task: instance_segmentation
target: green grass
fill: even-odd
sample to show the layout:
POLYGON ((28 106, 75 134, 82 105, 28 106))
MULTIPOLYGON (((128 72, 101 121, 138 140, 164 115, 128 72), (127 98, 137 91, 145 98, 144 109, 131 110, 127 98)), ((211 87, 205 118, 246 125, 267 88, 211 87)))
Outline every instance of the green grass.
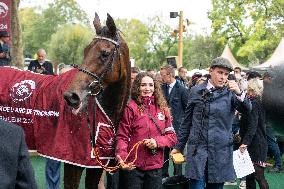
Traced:
MULTIPOLYGON (((35 172, 35 174, 39 189, 43 189, 46 188, 45 185, 45 171, 44 173, 45 165, 45 158, 43 158, 39 156, 32 156, 31 159, 32 164, 35 172)), ((284 173, 276 173, 272 174, 270 173, 266 173, 265 176, 269 184, 270 189, 283 189, 284 187, 284 173)), ((85 173, 84 171, 81 180, 79 189, 83 189, 85 188, 84 183, 85 173)), ((61 188, 63 189, 63 164, 62 162, 61 169, 61 188)), ((237 186, 225 186, 224 189, 236 189, 239 187, 237 186)), ((172 164, 170 164, 170 173, 172 173, 172 164)))

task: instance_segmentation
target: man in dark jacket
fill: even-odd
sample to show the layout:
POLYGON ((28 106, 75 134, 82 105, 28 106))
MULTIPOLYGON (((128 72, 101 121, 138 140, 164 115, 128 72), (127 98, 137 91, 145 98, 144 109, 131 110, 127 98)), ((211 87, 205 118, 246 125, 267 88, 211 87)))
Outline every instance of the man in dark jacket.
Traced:
MULTIPOLYGON (((171 109, 172 120, 172 124, 174 128, 176 133, 178 133, 180 122, 181 124, 182 117, 186 108, 187 103, 188 99, 188 93, 187 89, 182 86, 175 78, 175 69, 170 65, 166 65, 160 69, 160 74, 163 82, 162 87, 162 89, 166 98, 168 104, 171 109)), ((163 177, 168 177, 169 175, 168 173, 169 161, 167 161, 169 158, 170 149, 165 147, 164 152, 164 158, 165 162, 163 168, 163 177)), ((181 175, 182 173, 182 166, 180 165, 174 165, 174 175, 181 175)))
POLYGON ((25 140, 23 131, 20 127, 8 122, 6 122, 0 119, 0 179, 0 189, 10 189, 14 188, 21 189, 36 189, 37 187, 34 175, 34 172, 29 159, 29 155, 27 147, 25 140))
POLYGON ((175 77, 176 80, 179 84, 187 89, 189 88, 188 86, 188 82, 186 77, 187 73, 187 69, 183 67, 179 67, 181 68, 178 68, 178 76, 175 77))
MULTIPOLYGON (((46 183, 46 188, 49 189, 58 189, 60 184, 60 162, 52 159, 47 158, 46 161, 45 171, 46 183)), ((43 49, 39 49, 37 52, 37 60, 35 60, 31 61, 28 67, 28 70, 33 71, 33 72, 48 75, 54 75, 53 70, 52 62, 46 61, 46 51, 43 49)))
POLYGON ((37 60, 35 60, 31 61, 28 67, 28 70, 38 73, 43 74, 49 75, 53 75, 54 74, 53 69, 52 63, 48 61, 46 61, 46 51, 43 49, 39 49, 37 53, 37 60))
POLYGON ((10 38, 10 36, 8 32, 6 31, 0 31, 0 66, 9 66, 11 60, 10 51, 10 47, 8 43, 8 42, 10 38))
POLYGON ((178 133, 178 143, 171 153, 174 154, 183 150, 188 141, 187 152, 186 178, 187 177, 191 179, 191 189, 198 189, 206 187, 212 189, 222 189, 225 181, 232 181, 235 179, 235 175, 233 165, 233 148, 232 125, 234 114, 236 109, 240 112, 251 111, 251 102, 246 98, 244 93, 240 90, 237 83, 233 80, 228 80, 229 71, 232 71, 232 67, 230 63, 227 59, 220 57, 213 60, 209 71, 211 78, 202 84, 193 87, 190 91, 188 103, 185 114, 178 133))

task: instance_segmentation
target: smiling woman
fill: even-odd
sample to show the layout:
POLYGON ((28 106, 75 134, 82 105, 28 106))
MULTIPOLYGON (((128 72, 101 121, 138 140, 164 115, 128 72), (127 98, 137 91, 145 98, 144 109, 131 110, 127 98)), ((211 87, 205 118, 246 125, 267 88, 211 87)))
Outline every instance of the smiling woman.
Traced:
POLYGON ((129 170, 127 171, 122 171, 124 176, 125 182, 122 182, 122 188, 131 189, 162 189, 162 177, 163 155, 164 147, 172 147, 176 142, 176 136, 173 128, 171 125, 171 121, 170 112, 161 90, 160 85, 151 73, 144 72, 138 74, 132 85, 132 90, 131 99, 126 107, 121 121, 118 128, 116 152, 116 156, 123 170, 129 170), (138 149, 138 155, 136 158, 132 153, 128 158, 129 149, 132 149, 137 143, 141 143, 138 149))
POLYGON ((141 82, 140 89, 141 95, 142 97, 149 96, 149 97, 153 95, 154 89, 154 82, 152 78, 148 76, 144 76, 146 77, 143 77, 141 82))

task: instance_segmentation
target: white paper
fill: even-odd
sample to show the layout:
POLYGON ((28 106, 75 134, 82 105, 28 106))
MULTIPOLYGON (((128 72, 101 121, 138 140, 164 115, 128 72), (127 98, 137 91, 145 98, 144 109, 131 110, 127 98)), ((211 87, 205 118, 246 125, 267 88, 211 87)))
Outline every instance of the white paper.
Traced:
POLYGON ((237 150, 233 152, 233 163, 235 171, 237 178, 241 178, 255 172, 254 167, 248 152, 246 149, 244 153, 239 152, 241 151, 239 150, 237 150))

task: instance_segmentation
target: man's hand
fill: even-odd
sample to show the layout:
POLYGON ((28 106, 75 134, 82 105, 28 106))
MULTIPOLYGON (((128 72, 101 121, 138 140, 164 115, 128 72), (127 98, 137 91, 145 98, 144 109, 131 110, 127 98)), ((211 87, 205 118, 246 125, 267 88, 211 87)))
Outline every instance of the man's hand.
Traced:
POLYGON ((144 139, 144 140, 143 144, 148 147, 148 148, 153 149, 157 148, 157 143, 155 139, 151 138, 152 139, 144 139))
POLYGON ((43 73, 43 69, 39 68, 36 68, 35 71, 37 73, 43 73))
POLYGON ((177 149, 173 149, 170 154, 171 157, 173 154, 179 153, 181 152, 177 149))
POLYGON ((237 83, 235 82, 237 81, 232 80, 228 80, 227 85, 229 89, 230 90, 236 94, 236 95, 240 95, 241 93, 241 91, 237 83))
POLYGON ((244 153, 246 151, 247 147, 247 145, 243 144, 241 144, 239 148, 239 151, 240 149, 241 153, 244 153))

